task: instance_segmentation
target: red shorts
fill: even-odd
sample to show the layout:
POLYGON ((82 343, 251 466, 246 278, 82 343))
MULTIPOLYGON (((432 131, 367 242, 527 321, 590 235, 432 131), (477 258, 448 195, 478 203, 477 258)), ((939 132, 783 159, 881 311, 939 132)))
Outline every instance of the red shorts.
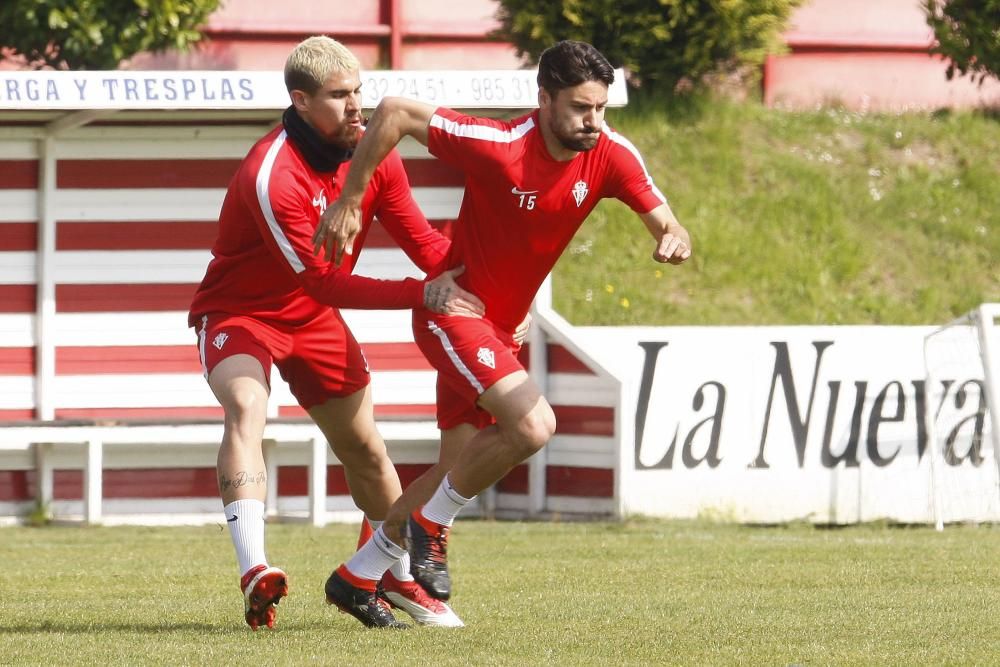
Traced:
POLYGON ((521 346, 514 342, 512 334, 498 328, 486 319, 439 315, 424 309, 416 309, 413 315, 414 341, 433 367, 438 371, 437 386, 437 418, 439 429, 449 429, 467 422, 480 429, 494 423, 494 418, 477 404, 480 395, 499 380, 515 372, 525 370, 516 357, 521 346))
POLYGON ((250 317, 211 313, 203 317, 198 328, 199 353, 205 378, 224 359, 237 354, 247 354, 259 360, 268 380, 272 363, 276 366, 298 402, 306 410, 331 399, 350 395, 370 384, 370 374, 368 365, 359 345, 338 312, 331 310, 303 325, 294 326, 250 317))

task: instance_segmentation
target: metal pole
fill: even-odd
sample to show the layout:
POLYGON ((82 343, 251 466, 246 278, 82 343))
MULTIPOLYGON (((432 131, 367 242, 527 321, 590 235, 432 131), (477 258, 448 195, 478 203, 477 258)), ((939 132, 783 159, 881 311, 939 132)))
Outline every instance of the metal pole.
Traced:
POLYGON ((400 0, 390 0, 389 7, 389 65, 391 70, 398 70, 403 68, 402 49, 403 28, 402 17, 402 8, 400 0))
MULTIPOLYGON (((544 330, 544 318, 535 316, 529 334, 529 374, 544 396, 547 392, 548 382, 547 336, 544 330)), ((528 516, 536 516, 546 509, 547 485, 546 475, 547 471, 548 445, 540 450, 528 460, 528 516)), ((551 275, 544 282, 535 298, 532 310, 534 314, 540 309, 547 311, 551 309, 551 275)))
POLYGON ((52 386, 55 374, 55 328, 54 324, 56 307, 55 294, 54 263, 56 236, 55 202, 56 194, 56 169, 55 138, 50 133, 39 140, 39 173, 37 197, 38 220, 37 225, 35 344, 36 354, 35 383, 35 407, 36 419, 51 420, 55 417, 52 386))
POLYGON ((980 346, 980 353, 984 369, 984 379, 987 407, 990 417, 992 441, 995 463, 998 469, 998 480, 1000 480, 1000 388, 996 385, 1000 378, 1000 373, 996 372, 992 335, 995 331, 995 319, 1000 313, 1000 304, 982 304, 976 312, 976 323, 980 346))

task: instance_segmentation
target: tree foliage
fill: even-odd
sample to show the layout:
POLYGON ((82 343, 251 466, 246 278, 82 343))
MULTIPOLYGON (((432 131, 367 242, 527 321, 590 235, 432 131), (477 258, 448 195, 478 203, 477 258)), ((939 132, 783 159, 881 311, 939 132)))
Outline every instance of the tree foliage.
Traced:
POLYGON ((981 85, 986 76, 1000 76, 1000 0, 923 0, 927 21, 933 30, 937 41, 931 51, 942 55, 950 61, 946 74, 949 80, 953 78, 956 71, 963 76, 969 75, 981 85))
POLYGON ((0 5, 0 44, 7 48, 0 50, 0 60, 23 60, 30 68, 87 69, 116 69, 123 60, 143 51, 159 52, 170 48, 184 50, 201 39, 200 28, 220 4, 220 0, 4 0, 0 5))
POLYGON ((561 2, 541 3, 536 0, 499 0, 498 18, 502 24, 495 35, 514 44, 520 56, 536 61, 542 50, 563 38, 589 42, 603 52, 613 64, 628 69, 632 85, 653 86, 672 90, 682 78, 696 83, 708 74, 762 63, 767 54, 781 48, 780 34, 792 10, 802 0, 565 0, 561 2))

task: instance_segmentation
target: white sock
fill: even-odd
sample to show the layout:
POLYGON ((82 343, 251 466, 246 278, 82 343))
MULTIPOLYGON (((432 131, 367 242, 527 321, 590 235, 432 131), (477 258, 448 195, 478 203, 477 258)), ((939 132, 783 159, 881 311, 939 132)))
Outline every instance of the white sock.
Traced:
MULTIPOLYGON (((408 552, 404 551, 402 558, 393 564, 389 569, 394 578, 400 581, 413 581, 413 577, 410 573, 410 558, 408 552)), ((384 522, 372 520, 366 517, 366 519, 374 531, 379 529, 384 522)))
POLYGON ((358 578, 376 581, 380 580, 385 572, 395 563, 399 562, 406 550, 392 542, 384 534, 380 526, 374 533, 371 539, 363 545, 345 565, 348 571, 358 578))
POLYGON ((253 567, 262 564, 267 566, 267 560, 265 555, 264 520, 265 506, 262 501, 253 499, 243 499, 232 502, 224 507, 224 512, 238 560, 241 576, 253 567))
POLYGON ((451 526, 455 518, 462 508, 474 498, 466 498, 459 494, 451 485, 449 478, 445 477, 435 493, 427 504, 421 509, 421 513, 425 518, 444 526, 451 526))

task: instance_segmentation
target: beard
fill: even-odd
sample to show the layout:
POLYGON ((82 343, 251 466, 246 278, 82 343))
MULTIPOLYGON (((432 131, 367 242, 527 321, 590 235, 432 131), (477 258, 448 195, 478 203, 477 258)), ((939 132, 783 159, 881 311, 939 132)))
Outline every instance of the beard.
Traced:
POLYGON ((554 135, 563 147, 573 151, 582 152, 589 151, 595 147, 600 135, 600 130, 588 131, 580 131, 570 134, 563 133, 552 127, 554 135))
POLYGON ((361 128, 349 125, 345 125, 332 138, 330 142, 346 150, 353 150, 356 148, 361 136, 361 128))

